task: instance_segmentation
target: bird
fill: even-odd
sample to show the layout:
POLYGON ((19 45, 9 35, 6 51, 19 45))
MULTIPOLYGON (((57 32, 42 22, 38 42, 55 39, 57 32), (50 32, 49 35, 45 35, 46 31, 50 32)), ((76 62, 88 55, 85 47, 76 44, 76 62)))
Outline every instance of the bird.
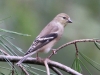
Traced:
POLYGON ((22 59, 17 62, 17 65, 20 65, 27 57, 31 56, 36 53, 37 53, 37 57, 38 55, 38 53, 41 52, 48 53, 51 49, 52 51, 52 48, 60 39, 61 38, 64 31, 65 26, 69 23, 72 23, 72 21, 69 16, 65 13, 61 13, 57 15, 52 21, 48 23, 36 38, 33 42, 32 44, 27 51, 24 57, 22 57, 22 59))

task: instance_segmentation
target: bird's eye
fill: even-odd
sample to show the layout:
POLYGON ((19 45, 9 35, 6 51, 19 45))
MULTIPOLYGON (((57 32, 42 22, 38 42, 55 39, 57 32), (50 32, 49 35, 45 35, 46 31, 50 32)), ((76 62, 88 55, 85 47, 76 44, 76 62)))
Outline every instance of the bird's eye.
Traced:
POLYGON ((66 17, 63 17, 63 19, 66 19, 66 17))

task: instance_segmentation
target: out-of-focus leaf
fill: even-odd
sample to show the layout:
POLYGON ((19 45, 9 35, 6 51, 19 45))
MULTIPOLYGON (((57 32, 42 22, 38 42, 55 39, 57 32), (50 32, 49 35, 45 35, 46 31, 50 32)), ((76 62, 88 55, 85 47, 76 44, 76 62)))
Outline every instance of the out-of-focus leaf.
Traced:
POLYGON ((94 61, 88 57, 84 54, 80 52, 79 53, 91 66, 92 66, 99 71, 100 71, 100 69, 97 68, 93 63, 94 63, 99 66, 100 66, 100 64, 94 61))
POLYGON ((14 34, 25 36, 31 36, 31 35, 20 33, 16 32, 3 29, 0 28, 0 32, 1 31, 14 34))
POLYGON ((73 62, 72 67, 73 68, 77 71, 81 73, 82 71, 81 65, 80 64, 79 57, 76 57, 73 62))

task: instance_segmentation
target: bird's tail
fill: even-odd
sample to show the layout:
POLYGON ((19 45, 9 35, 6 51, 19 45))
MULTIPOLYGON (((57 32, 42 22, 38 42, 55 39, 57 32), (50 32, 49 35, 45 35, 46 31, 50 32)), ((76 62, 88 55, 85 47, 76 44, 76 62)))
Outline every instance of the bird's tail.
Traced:
POLYGON ((28 54, 23 57, 22 58, 22 59, 17 62, 16 65, 18 65, 18 66, 26 59, 32 55, 38 52, 36 51, 33 52, 28 54))

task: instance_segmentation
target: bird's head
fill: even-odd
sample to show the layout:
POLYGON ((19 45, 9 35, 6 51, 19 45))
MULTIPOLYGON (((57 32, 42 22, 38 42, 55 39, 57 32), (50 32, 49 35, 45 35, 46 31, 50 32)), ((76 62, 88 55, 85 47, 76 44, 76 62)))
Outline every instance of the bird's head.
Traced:
POLYGON ((53 19, 60 23, 65 27, 67 24, 68 23, 72 23, 72 22, 70 18, 67 14, 63 13, 61 13, 59 14, 53 19))

